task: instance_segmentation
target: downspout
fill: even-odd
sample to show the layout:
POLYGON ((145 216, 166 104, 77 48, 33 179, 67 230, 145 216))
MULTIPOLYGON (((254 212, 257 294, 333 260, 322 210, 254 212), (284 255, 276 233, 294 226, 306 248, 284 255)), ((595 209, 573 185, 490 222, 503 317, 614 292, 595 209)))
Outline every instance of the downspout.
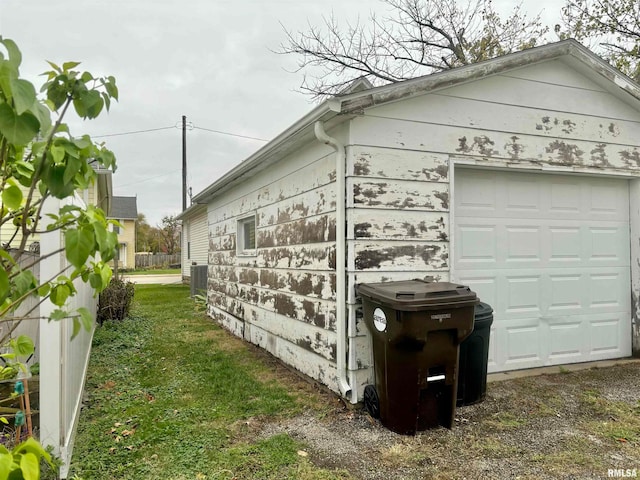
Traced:
POLYGON ((346 161, 345 146, 336 139, 327 135, 322 122, 318 120, 314 126, 314 132, 317 139, 335 149, 336 171, 336 258, 335 262, 336 268, 336 321, 337 343, 336 347, 338 379, 338 384, 341 394, 346 398, 352 390, 347 377, 347 330, 346 307, 346 274, 345 270, 346 260, 346 197, 345 193, 346 187, 346 161))

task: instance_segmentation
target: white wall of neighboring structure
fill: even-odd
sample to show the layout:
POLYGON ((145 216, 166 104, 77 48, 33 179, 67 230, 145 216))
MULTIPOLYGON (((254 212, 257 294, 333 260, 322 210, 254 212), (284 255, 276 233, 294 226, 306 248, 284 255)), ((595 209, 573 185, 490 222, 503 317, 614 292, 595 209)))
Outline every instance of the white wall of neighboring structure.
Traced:
POLYGON ((206 265, 208 261, 209 239, 209 231, 206 205, 202 205, 193 207, 193 213, 189 213, 186 217, 182 219, 182 244, 181 253, 182 275, 183 279, 188 279, 191 274, 190 268, 193 264, 202 265, 206 265))

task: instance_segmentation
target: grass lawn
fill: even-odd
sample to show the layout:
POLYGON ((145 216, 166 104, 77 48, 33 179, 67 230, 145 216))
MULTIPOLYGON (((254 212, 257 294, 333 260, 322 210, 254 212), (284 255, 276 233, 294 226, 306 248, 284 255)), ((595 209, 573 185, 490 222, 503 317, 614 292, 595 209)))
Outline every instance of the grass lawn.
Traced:
POLYGON ((151 269, 149 270, 135 270, 131 271, 121 272, 121 275, 125 276, 142 275, 159 275, 180 274, 182 269, 151 269))
POLYGON ((108 323, 96 330, 87 383, 88 404, 81 416, 70 473, 86 480, 93 479, 346 479, 349 474, 315 468, 304 455, 304 446, 285 434, 262 438, 249 437, 243 427, 249 419, 261 418, 268 420, 291 417, 308 408, 320 412, 329 408, 327 397, 304 382, 286 381, 292 374, 257 349, 228 335, 201 313, 196 313, 187 287, 180 285, 137 285, 132 318, 116 323, 108 323))

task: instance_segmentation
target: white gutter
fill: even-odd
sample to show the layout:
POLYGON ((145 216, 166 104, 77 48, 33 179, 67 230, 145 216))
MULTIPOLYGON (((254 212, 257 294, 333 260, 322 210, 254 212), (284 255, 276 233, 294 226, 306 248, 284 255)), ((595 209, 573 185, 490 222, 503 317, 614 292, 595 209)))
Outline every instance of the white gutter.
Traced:
POLYGON ((346 274, 345 270, 346 260, 346 205, 345 201, 346 179, 346 161, 345 146, 333 137, 329 137, 325 132, 323 122, 317 120, 314 125, 314 132, 317 139, 333 148, 336 153, 336 259, 336 323, 337 341, 336 350, 337 358, 338 384, 341 394, 346 397, 352 390, 347 377, 347 365, 346 361, 347 351, 346 290, 346 274))

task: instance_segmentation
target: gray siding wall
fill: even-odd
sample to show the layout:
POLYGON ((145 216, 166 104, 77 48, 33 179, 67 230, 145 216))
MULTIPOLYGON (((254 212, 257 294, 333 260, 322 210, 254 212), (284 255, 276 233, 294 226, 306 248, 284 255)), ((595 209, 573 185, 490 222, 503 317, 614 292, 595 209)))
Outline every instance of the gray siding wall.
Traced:
POLYGON ((209 275, 208 300, 210 316, 237 335, 264 348, 287 363, 336 390, 336 334, 335 219, 335 159, 331 149, 315 141, 307 147, 256 175, 208 205, 209 243, 209 275), (256 214, 256 256, 240 256, 236 250, 237 220, 256 214))

